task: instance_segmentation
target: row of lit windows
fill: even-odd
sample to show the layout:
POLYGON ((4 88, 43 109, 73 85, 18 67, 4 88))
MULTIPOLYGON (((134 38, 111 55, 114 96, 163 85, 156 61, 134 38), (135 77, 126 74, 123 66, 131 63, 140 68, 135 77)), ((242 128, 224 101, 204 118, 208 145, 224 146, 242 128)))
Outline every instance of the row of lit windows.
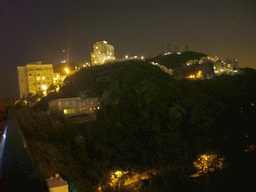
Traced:
POLYGON ((64 109, 63 111, 65 115, 70 114, 76 113, 75 112, 75 108, 67 108, 69 109, 64 109))
MULTIPOLYGON (((48 82, 44 82, 40 83, 42 82, 37 82, 37 85, 46 85, 46 84, 50 85, 52 83, 48 82)), ((30 82, 29 85, 30 86, 36 85, 36 83, 32 82, 30 82)))
POLYGON ((47 79, 45 80, 50 80, 50 77, 46 77, 42 76, 44 77, 37 76, 36 79, 37 80, 44 80, 47 79))
MULTIPOLYGON (((89 111, 96 110, 96 109, 100 109, 100 107, 96 107, 98 108, 95 107, 93 108, 89 108, 89 111)), ((87 109, 84 108, 80 108, 80 111, 85 111, 87 109)))
MULTIPOLYGON (((64 102, 59 102, 58 105, 61 106, 61 104, 68 105, 72 105, 75 103, 72 101, 66 101, 63 103, 64 102)), ((89 105, 94 105, 95 103, 95 101, 91 101, 90 100, 89 105)), ((87 102, 83 102, 82 105, 87 105, 87 102)), ((98 104, 100 104, 99 101, 98 104)))
MULTIPOLYGON (((68 109, 63 109, 63 112, 65 115, 72 114, 76 113, 75 108, 66 108, 68 109)), ((99 109, 99 107, 95 108, 89 108, 89 111, 93 111, 94 110, 99 109)), ((80 111, 85 111, 85 108, 80 108, 80 111)))
POLYGON ((34 70, 39 71, 48 70, 52 70, 52 68, 28 68, 28 71, 36 71, 34 70))

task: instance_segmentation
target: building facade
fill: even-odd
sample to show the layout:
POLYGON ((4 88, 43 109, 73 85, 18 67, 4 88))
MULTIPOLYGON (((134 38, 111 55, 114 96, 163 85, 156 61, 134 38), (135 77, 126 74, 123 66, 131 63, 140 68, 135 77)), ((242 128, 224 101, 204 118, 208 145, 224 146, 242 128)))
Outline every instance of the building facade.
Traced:
POLYGON ((94 111, 99 109, 100 108, 100 104, 98 100, 98 98, 90 98, 82 99, 78 97, 74 97, 76 98, 64 98, 53 100, 48 102, 49 106, 49 112, 52 114, 61 114, 67 116, 71 116, 85 114, 89 114, 94 113, 94 111))
POLYGON ((53 69, 52 64, 44 64, 43 65, 41 61, 29 64, 25 66, 17 66, 19 85, 20 95, 20 99, 30 92, 33 94, 37 93, 39 91, 43 91, 45 94, 47 89, 52 83, 53 85, 53 69))
POLYGON ((29 92, 33 94, 37 93, 38 91, 42 91, 45 95, 47 94, 46 90, 53 84, 57 85, 63 83, 63 82, 66 77, 66 75, 62 75, 59 73, 54 73, 53 70, 53 65, 51 64, 44 64, 40 61, 34 63, 28 64, 25 66, 17 66, 19 84, 20 98, 21 98, 28 94, 29 92))
POLYGON ((107 62, 115 59, 114 52, 114 47, 106 42, 107 41, 100 41, 93 45, 93 53, 91 53, 91 65, 101 65, 107 62))

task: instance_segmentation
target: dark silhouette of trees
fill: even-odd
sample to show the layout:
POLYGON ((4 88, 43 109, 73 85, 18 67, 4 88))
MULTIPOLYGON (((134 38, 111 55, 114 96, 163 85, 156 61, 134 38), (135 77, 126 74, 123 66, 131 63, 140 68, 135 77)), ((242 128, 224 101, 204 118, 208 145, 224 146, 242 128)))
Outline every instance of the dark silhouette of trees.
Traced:
POLYGON ((256 72, 252 69, 244 69, 242 74, 230 76, 224 75, 208 80, 197 81, 192 83, 177 80, 157 67, 146 62, 137 60, 112 63, 107 65, 89 67, 81 70, 67 78, 59 93, 51 92, 33 107, 36 109, 43 109, 47 111, 48 101, 63 97, 98 97, 103 105, 102 109, 97 112, 97 121, 80 125, 72 124, 65 118, 42 115, 38 112, 28 111, 18 111, 26 109, 17 109, 20 125, 41 167, 45 173, 57 171, 68 181, 72 189, 76 188, 81 191, 92 190, 100 184, 107 184, 110 180, 110 172, 117 170, 140 172, 151 170, 157 170, 155 175, 145 181, 140 191, 177 191, 190 189, 196 191, 241 190, 250 188, 255 180, 255 151, 244 152, 251 145, 256 144, 255 133, 255 108, 256 72), (226 158, 222 168, 216 168, 193 178, 189 176, 196 173, 193 163, 197 160, 199 156, 207 153, 226 158), (66 167, 72 163, 71 169, 66 167), (250 176, 245 172, 250 171, 250 176))

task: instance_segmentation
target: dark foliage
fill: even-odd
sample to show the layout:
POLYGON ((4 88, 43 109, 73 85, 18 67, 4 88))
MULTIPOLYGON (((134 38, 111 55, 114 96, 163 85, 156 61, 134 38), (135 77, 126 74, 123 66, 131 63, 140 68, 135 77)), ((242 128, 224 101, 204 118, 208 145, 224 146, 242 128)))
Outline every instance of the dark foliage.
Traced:
MULTIPOLYGON (((145 181, 141 190, 148 191, 220 191, 249 189, 255 180, 255 151, 245 152, 247 147, 256 143, 255 133, 256 73, 254 69, 243 69, 243 74, 231 76, 223 75, 210 80, 206 80, 189 83, 173 79, 170 75, 162 71, 157 67, 142 61, 126 61, 83 69, 66 79, 66 85, 62 87, 60 93, 62 97, 93 96, 100 97, 102 108, 97 115, 97 121, 81 125, 70 124, 64 119, 57 117, 59 124, 54 124, 46 120, 38 119, 30 113, 22 113, 20 123, 25 136, 30 139, 32 143, 42 146, 43 143, 47 143, 52 152, 50 156, 43 155, 43 160, 37 159, 41 164, 55 171, 58 170, 69 182, 73 186, 79 186, 82 192, 87 186, 89 191, 102 183, 107 183, 109 173, 114 170, 134 171, 141 172, 151 170, 157 170, 157 174, 145 181), (205 173, 195 179, 189 176, 195 173, 193 162, 197 160, 198 156, 207 153, 225 157, 225 166, 212 172, 205 173), (64 170, 67 163, 72 163, 72 169, 64 170), (55 162, 51 163, 51 157, 55 157, 55 162), (25 124, 24 119, 29 119, 25 124), (45 161, 47 157, 49 162, 45 161)), ((48 101, 59 96, 49 94, 41 103, 42 107, 48 101)), ((45 154, 44 149, 40 150, 33 147, 37 154, 45 154)), ((39 103, 35 108, 40 108, 39 103)))

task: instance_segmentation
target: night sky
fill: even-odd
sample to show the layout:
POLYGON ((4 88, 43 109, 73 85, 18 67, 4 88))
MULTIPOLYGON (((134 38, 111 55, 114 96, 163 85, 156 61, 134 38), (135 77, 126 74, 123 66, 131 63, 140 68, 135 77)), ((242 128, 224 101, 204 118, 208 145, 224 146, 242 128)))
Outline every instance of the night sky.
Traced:
POLYGON ((127 55, 134 56, 154 57, 162 51, 161 43, 163 43, 164 51, 169 43, 172 50, 176 47, 187 45, 189 50, 220 57, 224 59, 229 58, 237 58, 240 67, 247 67, 256 68, 256 0, 175 0, 171 1, 157 0, 138 1, 132 0, 72 0, 0 0, 0 38, 0 63, 1 67, 0 74, 0 97, 19 96, 17 66, 23 66, 34 61, 41 61, 45 63, 58 63, 66 57, 62 50, 68 50, 70 62, 83 62, 90 61, 90 54, 93 50, 92 45, 99 41, 105 40, 115 48, 115 58, 123 58, 127 55))

